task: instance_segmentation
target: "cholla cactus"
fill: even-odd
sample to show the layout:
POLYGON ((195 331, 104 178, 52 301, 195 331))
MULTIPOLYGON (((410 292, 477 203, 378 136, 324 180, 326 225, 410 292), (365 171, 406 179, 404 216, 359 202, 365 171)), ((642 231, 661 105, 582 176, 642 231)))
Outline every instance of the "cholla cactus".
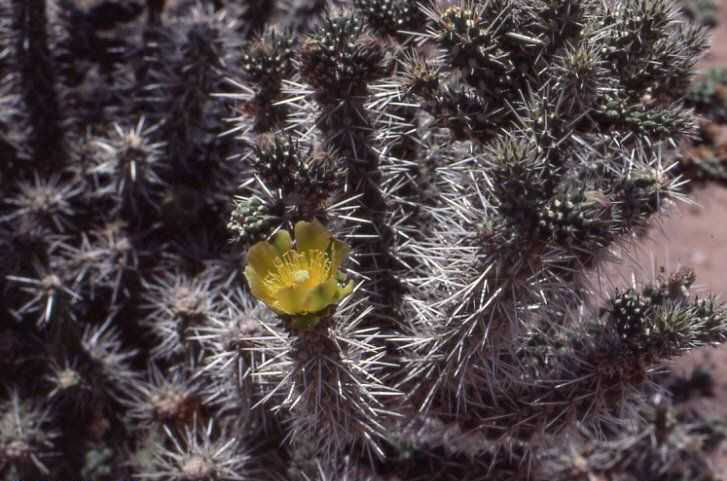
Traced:
POLYGON ((727 336, 727 312, 716 299, 689 294, 695 278, 687 269, 600 293, 586 279, 648 228, 654 216, 682 197, 682 182, 668 159, 679 138, 696 134, 694 115, 683 103, 694 63, 705 47, 704 31, 681 20, 678 8, 666 0, 465 0, 422 4, 409 0, 235 2, 224 0, 14 0, 0 6, 0 184, 6 194, 0 205, 0 304, 3 425, 0 470, 5 477, 188 480, 567 480, 599 475, 675 475, 702 461, 694 451, 678 448, 680 439, 696 437, 694 430, 675 428, 659 441, 681 460, 659 471, 645 441, 666 411, 650 402, 664 395, 653 376, 664 361, 691 349, 721 343, 727 336), (622 446, 641 446, 644 450, 631 456, 622 446))

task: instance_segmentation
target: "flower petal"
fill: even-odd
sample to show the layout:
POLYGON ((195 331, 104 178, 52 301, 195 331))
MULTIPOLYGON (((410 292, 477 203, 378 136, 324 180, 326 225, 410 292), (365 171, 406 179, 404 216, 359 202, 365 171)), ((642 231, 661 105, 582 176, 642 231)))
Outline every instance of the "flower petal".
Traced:
POLYGON ((265 241, 261 241, 252 246, 247 252, 247 262, 256 272, 261 279, 265 278, 269 272, 275 268, 275 260, 279 257, 278 250, 269 243, 265 241))
POLYGON ((278 255, 281 256, 286 252, 291 249, 291 236, 289 231, 283 230, 279 230, 273 237, 270 242, 273 247, 278 251, 278 255))
POLYGON ((280 311, 291 315, 303 313, 303 307, 305 303, 305 299, 309 296, 312 289, 298 286, 293 286, 278 290, 275 294, 275 307, 280 311))
POLYGON ((333 238, 328 248, 330 252, 326 252, 331 260, 331 272, 333 277, 335 277, 335 274, 338 270, 345 259, 349 254, 351 249, 347 244, 343 242, 333 238))
POLYGON ((312 289, 305 301, 304 310, 309 313, 315 313, 334 303, 337 289, 337 282, 334 276, 328 280, 312 289))
POLYGON ((256 297, 264 302, 269 306, 273 304, 274 300, 270 291, 264 284, 262 279, 251 265, 246 266, 244 274, 248 282, 252 294, 256 297))
POLYGON ((311 222, 301 221, 295 224, 295 229, 296 249, 300 252, 315 249, 325 251, 329 244, 331 238, 331 234, 316 218, 311 222))
POLYGON ((353 291, 354 285, 353 279, 351 280, 344 286, 337 286, 337 288, 334 299, 334 302, 337 302, 347 296, 353 291))

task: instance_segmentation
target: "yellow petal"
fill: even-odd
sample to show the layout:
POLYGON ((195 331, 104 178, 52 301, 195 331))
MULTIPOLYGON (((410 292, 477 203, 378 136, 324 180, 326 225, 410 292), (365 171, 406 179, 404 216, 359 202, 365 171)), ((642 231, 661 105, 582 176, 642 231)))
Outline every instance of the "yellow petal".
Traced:
POLYGON ((350 294, 353 290, 354 285, 353 280, 350 280, 347 284, 346 286, 341 287, 337 287, 337 288, 335 296, 335 302, 337 302, 350 294))
POLYGON ((257 272, 251 265, 246 266, 244 274, 248 282, 252 294, 256 297, 264 302, 268 305, 273 305, 274 300, 269 290, 264 284, 261 277, 259 276, 257 272))
POLYGON ((317 312, 334 303, 337 289, 337 282, 335 276, 327 281, 313 288, 305 300, 304 308, 305 312, 313 313, 317 312))
POLYGON ((329 244, 331 237, 330 232, 316 219, 311 222, 301 221, 295 224, 295 231, 296 247, 299 252, 303 252, 314 249, 325 251, 329 244))
POLYGON ((329 248, 330 252, 329 254, 331 261, 331 272, 334 277, 336 272, 350 252, 350 247, 343 242, 336 239, 332 239, 329 248))
POLYGON ((291 236, 289 232, 285 230, 279 230, 273 237, 270 242, 275 247, 278 252, 278 255, 282 256, 286 252, 291 249, 291 236))
POLYGON ((250 247, 247 253, 247 258, 248 266, 252 267, 260 278, 264 279, 270 271, 274 269, 275 265, 275 260, 279 255, 277 249, 275 248, 269 243, 265 241, 261 241, 250 247))
POLYGON ((294 286, 278 290, 275 294, 275 305, 278 310, 290 315, 303 313, 303 308, 306 299, 310 294, 311 289, 298 286, 294 286))

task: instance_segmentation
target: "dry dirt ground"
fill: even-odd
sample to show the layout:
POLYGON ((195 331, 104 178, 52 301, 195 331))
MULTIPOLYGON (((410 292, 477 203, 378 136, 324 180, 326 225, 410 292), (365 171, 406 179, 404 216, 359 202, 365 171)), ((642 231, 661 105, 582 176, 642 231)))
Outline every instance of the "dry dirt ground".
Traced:
MULTIPOLYGON (((636 278, 648 279, 656 268, 664 266, 669 273, 683 266, 692 267, 696 273, 699 291, 717 293, 723 301, 727 301, 727 187, 711 184, 696 187, 690 196, 696 205, 682 205, 673 209, 656 223, 649 233, 649 238, 638 243, 632 259, 618 267, 615 278, 611 282, 616 285, 625 283, 632 273, 643 273, 636 278)), ((672 364, 678 372, 689 374, 695 366, 709 368, 715 380, 714 397, 697 401, 705 414, 727 419, 727 344, 720 348, 703 349, 675 360, 672 364)), ((703 67, 720 65, 727 67, 727 0, 716 0, 719 4, 720 14, 718 27, 712 31, 711 50, 702 62, 703 67)), ((727 481, 727 441, 713 456, 716 472, 727 481)))

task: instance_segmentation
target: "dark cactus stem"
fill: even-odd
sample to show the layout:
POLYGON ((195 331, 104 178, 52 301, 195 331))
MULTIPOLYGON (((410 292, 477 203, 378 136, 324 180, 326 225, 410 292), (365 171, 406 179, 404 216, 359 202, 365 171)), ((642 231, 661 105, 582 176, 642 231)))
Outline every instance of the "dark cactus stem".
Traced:
POLYGON ((55 75, 48 44, 46 5, 45 0, 14 0, 14 28, 17 33, 16 44, 16 59, 21 78, 21 85, 24 101, 27 107, 29 123, 32 127, 29 142, 31 146, 33 167, 49 173, 56 170, 64 159, 63 134, 58 97, 55 87, 55 75))
POLYGON ((148 14, 147 21, 149 25, 159 25, 161 22, 161 14, 165 7, 166 0, 147 0, 147 6, 148 14))
POLYGON ((580 2, 576 2, 569 0, 553 2, 544 9, 540 14, 550 27, 545 28, 545 33, 550 42, 546 50, 549 57, 564 47, 569 42, 576 40, 580 37, 583 23, 584 11, 584 5, 580 2))
POLYGON ((2 166, 2 176, 0 176, 0 186, 5 182, 7 177, 11 177, 15 173, 19 166, 18 163, 18 151, 16 147, 6 139, 0 136, 0 159, 3 159, 2 166))
POLYGON ((372 155, 366 166, 353 165, 348 167, 348 175, 355 190, 362 194, 361 202, 362 208, 359 215, 372 223, 363 226, 360 233, 364 238, 355 242, 356 248, 360 248, 366 257, 361 259, 361 269, 376 280, 378 286, 376 294, 382 298, 371 300, 375 302, 380 301, 384 310, 379 312, 390 321, 396 319, 395 309, 399 306, 403 288, 398 280, 393 274, 396 270, 395 262, 391 254, 391 249, 393 242, 393 233, 391 227, 385 221, 387 206, 379 188, 382 176, 378 168, 377 159, 372 155), (373 235, 376 241, 367 240, 373 235), (354 179, 359 179, 357 184, 354 179))
MULTIPOLYGON (((361 131, 361 136, 353 135, 349 136, 339 135, 330 139, 330 147, 348 160, 347 169, 347 182, 352 186, 352 191, 361 194, 361 208, 356 215, 370 222, 362 225, 357 232, 358 236, 351 242, 354 250, 361 253, 359 268, 362 274, 370 277, 374 284, 372 301, 380 305, 379 314, 385 319, 392 320, 396 318, 395 309, 400 303, 399 299, 402 293, 402 286, 393 274, 396 270, 395 262, 390 252, 394 240, 392 229, 386 222, 387 206, 380 189, 382 179, 378 158, 371 146, 371 140, 366 132, 371 130, 369 120, 360 115, 357 127, 361 131)), ((344 125, 352 120, 345 108, 340 110, 340 118, 337 114, 332 117, 332 125, 344 125)), ((351 109, 363 113, 363 105, 351 109)))
POLYGON ((145 90, 146 86, 151 82, 151 72, 159 69, 160 42, 162 41, 163 35, 161 21, 153 20, 151 10, 147 22, 142 32, 142 40, 135 54, 135 58, 130 59, 134 68, 134 81, 132 97, 133 101, 129 103, 129 115, 136 111, 145 112, 155 112, 152 104, 147 98, 148 95, 145 90))
POLYGON ((278 34, 273 31, 269 31, 265 34, 261 35, 259 41, 253 41, 248 44, 242 57, 242 66, 246 79, 255 85, 257 93, 249 102, 238 106, 241 112, 248 111, 254 113, 254 125, 253 130, 258 133, 273 131, 280 127, 284 121, 289 109, 283 105, 275 104, 281 97, 283 79, 289 78, 293 71, 292 63, 294 39, 282 34, 278 34))
POLYGON ((338 153, 346 161, 347 181, 353 192, 361 194, 361 208, 356 215, 368 221, 361 225, 353 239, 353 249, 360 253, 360 273, 373 280, 372 302, 380 305, 382 319, 396 320, 395 309, 400 303, 401 286, 395 276, 395 262, 390 252, 394 238, 392 230, 386 221, 387 206, 380 189, 382 177, 378 156, 374 149, 371 134, 375 129, 365 106, 369 93, 368 84, 388 74, 387 59, 384 50, 369 33, 358 16, 327 17, 318 32, 310 36, 302 50, 303 75, 316 89, 314 97, 322 112, 317 121, 330 150, 338 153))
MULTIPOLYGON (((166 132, 169 138, 168 147, 170 155, 179 170, 175 174, 185 174, 193 177, 197 175, 195 164, 201 147, 199 137, 206 127, 208 92, 214 91, 220 80, 221 61, 218 34, 214 29, 204 25, 194 25, 189 31, 181 48, 181 56, 174 60, 177 64, 172 66, 163 78, 168 83, 163 95, 169 99, 166 108, 166 132)), ((167 53, 167 61, 171 60, 167 53)))
POLYGON ((306 0, 297 2, 289 9, 289 13, 282 23, 284 26, 292 31, 300 33, 306 33, 310 31, 313 24, 313 20, 321 16, 328 6, 327 0, 306 0))
MULTIPOLYGON (((379 167, 378 157, 372 148, 368 132, 372 131, 369 120, 362 117, 360 127, 362 135, 357 138, 341 136, 336 137, 343 142, 333 142, 334 148, 350 159, 347 170, 348 181, 355 192, 362 193, 360 216, 371 223, 362 225, 359 233, 361 237, 352 244, 361 252, 360 270, 375 282, 375 294, 371 301, 382 304, 378 312, 384 320, 394 321, 397 317, 396 310, 400 303, 403 288, 394 274, 397 270, 391 251, 394 239, 393 231, 386 221, 387 205, 380 189, 383 177, 379 167)), ((347 121, 351 118, 345 118, 338 121, 347 121)))
POLYGON ((241 19, 242 21, 243 33, 246 39, 249 40, 260 36, 274 13, 276 1, 272 0, 250 0, 246 2, 247 8, 241 19))

